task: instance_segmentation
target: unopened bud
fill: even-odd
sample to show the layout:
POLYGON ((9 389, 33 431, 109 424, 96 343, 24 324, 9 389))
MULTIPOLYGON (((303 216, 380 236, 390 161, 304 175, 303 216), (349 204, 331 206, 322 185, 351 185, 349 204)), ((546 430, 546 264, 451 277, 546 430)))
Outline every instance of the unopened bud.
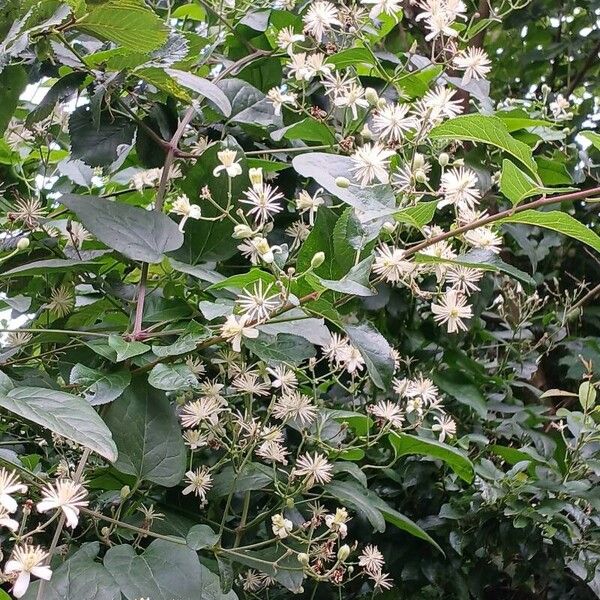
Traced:
POLYGON ((295 503, 293 498, 289 497, 287 498, 286 499, 286 507, 291 509, 292 508, 294 507, 295 503))
POLYGON ((454 160, 454 165, 456 166, 464 166, 464 159, 462 158, 454 160))
POLYGON ((315 269, 322 265, 325 259, 325 255, 324 252, 316 252, 312 258, 311 263, 311 268, 315 269))
POLYGON ((249 178, 253 186, 261 186, 263 183, 263 172, 262 168, 249 168, 249 178))
POLYGON ((373 106, 377 104, 379 97, 375 89, 371 87, 367 87, 365 90, 365 97, 369 104, 373 106))
POLYGON ((298 561, 301 565, 306 566, 309 564, 309 555, 305 553, 300 553, 296 556, 298 561))
POLYGON ((339 548, 337 555, 338 560, 343 562, 347 559, 351 552, 350 548, 346 543, 339 548))
POLYGON ((110 532, 110 528, 106 526, 107 527, 103 527, 100 532, 102 537, 105 538, 106 538, 109 536, 110 532))
POLYGON ((371 130, 369 129, 368 125, 365 124, 362 129, 361 131, 361 135, 364 139, 368 140, 372 140, 373 138, 373 134, 371 130))
POLYGON ((425 158, 422 154, 418 153, 415 153, 413 161, 413 165, 415 169, 419 169, 423 167, 425 164, 425 158))
POLYGON ((25 250, 30 246, 30 242, 29 238, 25 237, 19 239, 16 246, 19 251, 21 251, 25 250))
POLYGON ((350 181, 345 177, 338 177, 335 179, 335 183, 337 187, 344 188, 344 189, 349 187, 350 185, 350 181))
POLYGON ((450 156, 446 153, 444 152, 440 154, 438 158, 438 162, 441 167, 445 167, 449 164, 450 158, 450 156))
POLYGON ((415 174, 415 178, 417 182, 421 183, 425 183, 427 180, 427 176, 424 170, 420 168, 416 170, 415 174))
POLYGON ((383 231, 389 234, 392 234, 395 230, 397 226, 397 222, 385 222, 382 227, 383 231))
POLYGON ((236 239, 243 239, 254 236, 253 230, 247 225, 243 224, 235 225, 234 231, 232 237, 236 239))
POLYGON ((120 491, 120 498, 123 499, 127 498, 130 495, 131 491, 130 487, 127 485, 126 485, 122 487, 120 491))

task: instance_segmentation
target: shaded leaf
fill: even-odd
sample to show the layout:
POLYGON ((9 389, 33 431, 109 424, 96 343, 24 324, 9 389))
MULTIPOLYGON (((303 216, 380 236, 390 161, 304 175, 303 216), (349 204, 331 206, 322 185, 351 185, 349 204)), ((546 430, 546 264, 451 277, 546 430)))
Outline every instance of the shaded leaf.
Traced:
POLYGON ((129 371, 119 371, 112 373, 108 373, 95 369, 90 368, 78 362, 71 371, 69 380, 71 384, 77 385, 83 388, 84 398, 93 406, 105 404, 113 401, 119 397, 130 383, 131 377, 129 371))

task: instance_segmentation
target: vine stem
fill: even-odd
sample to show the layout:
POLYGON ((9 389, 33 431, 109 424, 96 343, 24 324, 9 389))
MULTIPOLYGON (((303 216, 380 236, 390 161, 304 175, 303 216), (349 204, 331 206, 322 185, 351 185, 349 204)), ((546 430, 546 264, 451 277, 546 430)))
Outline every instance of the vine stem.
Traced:
MULTIPOLYGON (((60 518, 51 543, 48 553, 48 566, 50 563, 53 555, 55 551, 66 520, 64 513, 62 513, 60 518)), ((82 455, 73 478, 74 483, 80 483, 84 469, 91 452, 90 448, 85 448, 82 455)), ((41 578, 36 600, 42 600, 46 581, 41 578)))
POLYGON ((600 195, 600 187, 596 187, 590 189, 557 196, 553 196, 549 198, 545 196, 529 203, 523 204, 477 220, 457 228, 433 237, 418 244, 407 250, 404 256, 409 257, 436 243, 455 237, 463 233, 495 222, 527 210, 536 209, 540 207, 565 201, 574 201, 594 196, 600 195))

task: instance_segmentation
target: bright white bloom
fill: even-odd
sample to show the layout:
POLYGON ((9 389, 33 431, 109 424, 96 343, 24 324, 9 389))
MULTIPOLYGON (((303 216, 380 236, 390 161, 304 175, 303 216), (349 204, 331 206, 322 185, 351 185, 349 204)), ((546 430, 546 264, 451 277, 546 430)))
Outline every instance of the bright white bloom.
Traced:
POLYGON ((478 204, 481 194, 477 187, 478 181, 477 175, 470 169, 463 167, 449 169, 443 174, 441 184, 441 190, 444 195, 444 199, 437 204, 438 209, 451 204, 466 206, 471 209, 478 204))
POLYGON ((253 216, 258 223, 264 223, 273 217, 271 216, 282 211, 282 205, 277 201, 283 198, 283 194, 277 191, 268 184, 264 184, 261 186, 255 186, 243 192, 246 199, 240 200, 240 203, 253 206, 247 213, 253 216))
POLYGON ((379 248, 376 249, 376 254, 372 269, 374 273, 383 276, 385 280, 391 283, 396 283, 402 280, 406 275, 414 272, 417 265, 410 261, 404 259, 405 252, 398 248, 383 243, 379 248))
POLYGON ((282 28, 278 33, 277 38, 277 43, 280 48, 284 49, 290 56, 293 52, 293 45, 298 42, 305 42, 305 36, 301 34, 296 34, 291 26, 282 28))
POLYGON ((248 315, 248 318, 254 321, 262 321, 267 320, 272 312, 279 307, 281 303, 278 294, 270 294, 272 286, 270 283, 263 291, 263 281, 259 280, 254 286, 252 291, 244 290, 245 293, 239 296, 236 302, 241 308, 244 314, 248 315))
POLYGON ((347 71, 341 74, 338 71, 323 78, 322 82, 326 95, 330 95, 335 98, 347 94, 348 90, 356 81, 347 71))
POLYGON ((182 495, 187 495, 191 493, 199 497, 202 505, 206 502, 206 495, 212 486, 212 477, 207 467, 203 465, 202 467, 186 472, 186 478, 189 483, 189 485, 182 490, 182 495))
POLYGON ((447 323, 447 329, 449 333, 455 333, 461 330, 466 331, 467 327, 463 320, 468 319, 472 317, 472 307, 467 304, 467 297, 454 290, 448 290, 443 296, 438 304, 432 303, 431 308, 435 322, 442 324, 447 323))
POLYGON ((384 564, 384 558, 377 546, 368 544, 370 545, 365 546, 359 557, 358 565, 370 573, 380 572, 384 564))
MULTIPOLYGON (((445 260, 454 260, 457 256, 456 252, 453 250, 448 241, 443 240, 433 244, 422 250, 422 254, 431 256, 445 260)), ((439 263, 434 265, 433 270, 435 272, 438 283, 442 281, 449 266, 449 264, 439 263)))
POLYGON ((302 426, 310 425, 315 419, 317 415, 317 410, 310 397, 295 390, 283 395, 274 404, 272 413, 274 418, 285 421, 292 419, 299 421, 302 426))
POLYGON ((85 500, 87 493, 81 484, 68 479, 61 479, 46 487, 42 491, 42 499, 37 505, 38 512, 46 512, 51 510, 60 509, 66 518, 66 522, 67 526, 73 529, 78 525, 79 508, 88 506, 89 502, 85 500))
POLYGON ((330 76, 333 67, 325 62, 326 57, 323 53, 315 52, 307 57, 306 61, 304 78, 309 81, 317 75, 330 76))
POLYGON ((318 208, 324 204, 324 200, 321 196, 323 189, 319 188, 314 195, 309 194, 306 190, 302 190, 295 201, 296 207, 300 214, 308 212, 309 218, 309 223, 312 227, 314 223, 314 218, 317 212, 318 208))
POLYGON ((463 106, 460 100, 452 100, 456 94, 456 91, 441 85, 434 90, 428 91, 419 104, 421 108, 419 112, 421 117, 427 117, 433 124, 445 118, 453 118, 463 112, 463 106))
POLYGON ((570 103, 562 94, 558 94, 553 102, 549 103, 549 107, 555 119, 560 120, 565 119, 569 117, 569 113, 567 112, 570 107, 570 103))
POLYGON ((384 424, 388 423, 395 428, 401 428, 403 421, 403 415, 401 409, 396 403, 389 401, 381 401, 376 404, 368 406, 368 411, 384 424))
POLYGON ((289 72, 289 76, 294 76, 297 81, 301 81, 307 78, 306 52, 300 52, 291 55, 290 58, 291 62, 288 64, 289 72))
POLYGON ((240 373, 235 379, 232 384, 232 387, 239 393, 252 394, 258 396, 265 396, 269 394, 270 384, 264 381, 260 381, 256 373, 250 372, 240 373))
POLYGON ((439 432, 438 437, 439 441, 442 442, 448 437, 452 437, 455 436, 457 429, 455 421, 448 415, 444 415, 440 417, 436 415, 433 419, 437 422, 432 426, 432 431, 439 432))
POLYGON ((340 536, 342 539, 346 537, 347 533, 347 523, 349 519, 348 513, 345 507, 337 508, 335 514, 331 515, 331 514, 325 516, 325 525, 332 531, 340 534, 340 536))
POLYGON ((267 440, 260 445, 256 451, 257 456, 269 462, 277 462, 287 466, 288 463, 287 456, 289 453, 282 443, 275 441, 267 440))
POLYGON ((234 150, 227 149, 222 151, 217 152, 217 156, 221 164, 213 169, 213 176, 218 177, 221 171, 225 170, 230 179, 242 174, 242 168, 239 163, 241 159, 235 160, 238 153, 234 150))
POLYGON ((297 461, 293 474, 306 477, 308 487, 312 487, 315 483, 325 484, 332 480, 332 471, 333 467, 328 461, 325 455, 315 452, 312 457, 309 452, 301 456, 297 461))
POLYGON ((200 430, 196 429, 187 429, 183 434, 183 436, 185 443, 191 450, 195 450, 203 447, 207 445, 208 441, 208 436, 202 434, 200 430))
POLYGON ((5 527, 15 532, 19 527, 19 523, 15 520, 10 517, 10 514, 3 505, 0 509, 0 527, 5 527))
POLYGON ((393 16, 401 10, 402 3, 398 0, 361 0, 361 4, 372 5, 372 8, 369 14, 371 19, 376 19, 381 13, 393 16))
POLYGON ((274 260, 274 252, 281 250, 278 245, 271 247, 266 239, 261 236, 256 236, 256 237, 246 241, 238 246, 238 248, 244 256, 246 256, 255 266, 261 260, 267 264, 271 264, 274 260))
POLYGON ((229 315, 226 320, 221 329, 221 335, 229 341, 232 345, 233 350, 237 352, 241 352, 241 342, 243 337, 254 339, 258 337, 259 333, 252 325, 246 325, 247 321, 249 321, 248 315, 242 315, 238 317, 235 315, 229 315))
POLYGON ((482 278, 484 273, 482 270, 472 268, 459 265, 453 265, 448 267, 446 274, 446 281, 451 284, 452 288, 463 294, 467 294, 480 290, 478 283, 482 278))
POLYGON ((369 103, 364 96, 365 92, 364 88, 353 81, 346 89, 344 93, 337 96, 334 100, 334 104, 339 107, 343 107, 350 108, 354 121, 358 118, 358 107, 368 108, 369 103))
POLYGON ((339 21, 337 8, 331 2, 320 0, 309 3, 310 8, 304 16, 303 19, 305 27, 305 31, 313 36, 319 44, 322 41, 325 31, 331 29, 334 25, 341 26, 341 22, 339 21))
POLYGON ((338 363, 342 364, 347 372, 351 374, 355 372, 363 369, 365 362, 359 350, 354 346, 350 344, 347 344, 337 352, 336 359, 338 363))
POLYGON ((50 580, 52 576, 52 572, 49 566, 43 564, 48 557, 48 553, 44 551, 38 546, 34 546, 25 544, 14 549, 10 560, 8 560, 5 566, 5 574, 19 573, 13 585, 12 593, 15 598, 20 598, 25 595, 30 583, 30 579, 32 575, 41 579, 50 580))
POLYGON ((394 378, 393 382, 393 391, 401 397, 405 397, 408 387, 410 383, 410 380, 406 378, 394 378))
POLYGON ((371 183, 375 179, 383 184, 389 182, 389 175, 388 171, 389 165, 389 158, 396 153, 392 150, 384 149, 380 144, 374 144, 366 144, 360 148, 353 154, 351 158, 355 166, 351 169, 355 174, 356 179, 359 180, 361 187, 365 187, 371 183))
POLYGON ((452 28, 451 26, 457 18, 465 18, 466 6, 462 0, 423 0, 420 5, 423 11, 417 15, 416 20, 419 21, 423 19, 426 21, 426 28, 431 32, 425 37, 428 41, 439 35, 444 35, 450 37, 454 37, 458 35, 458 31, 452 28))
POLYGON ((374 586, 377 591, 386 590, 390 590, 393 586, 393 582, 388 573, 384 573, 380 570, 377 571, 369 572, 368 573, 369 576, 374 583, 374 586))
POLYGON ((268 101, 272 103, 274 107, 274 114, 278 116, 281 115, 282 106, 286 104, 295 107, 297 106, 297 93, 283 91, 283 88, 273 87, 268 92, 266 96, 268 101))
POLYGON ((212 397, 206 396, 188 403, 182 408, 180 416, 183 427, 187 428, 192 427, 196 427, 206 422, 214 426, 218 423, 219 416, 225 409, 225 401, 220 397, 212 397))
POLYGON ((81 248, 83 243, 88 240, 92 239, 92 236, 79 222, 73 221, 70 226, 70 230, 67 231, 65 236, 66 238, 67 246, 72 246, 76 248, 81 248))
POLYGON ((331 341, 325 346, 323 346, 323 351, 324 355, 330 363, 337 361, 337 357, 342 349, 346 347, 349 343, 348 339, 336 333, 331 333, 331 341))
POLYGON ((453 63, 456 68, 465 71, 462 81, 463 86, 467 84, 473 79, 484 79, 491 70, 491 62, 487 54, 483 49, 476 47, 469 47, 454 58, 453 63))
POLYGON ((285 539, 292 530, 293 528, 293 524, 291 520, 287 519, 281 514, 276 514, 271 517, 272 525, 272 530, 275 536, 281 539, 285 539))
POLYGON ((186 221, 190 218, 197 220, 201 218, 201 207, 195 204, 192 205, 186 195, 182 193, 174 202, 170 212, 179 215, 183 217, 179 224, 179 230, 183 232, 186 221))
POLYGON ((289 393, 296 389, 298 385, 298 380, 294 372, 283 365, 277 365, 277 366, 267 368, 267 372, 273 377, 271 384, 272 388, 280 388, 283 393, 289 393))
POLYGON ((17 475, 13 472, 9 472, 4 468, 0 468, 0 503, 10 514, 17 510, 18 506, 12 495, 18 493, 25 493, 27 490, 27 486, 21 483, 17 475))
POLYGON ((414 129, 416 125, 414 117, 408 115, 410 106, 406 104, 386 104, 384 107, 379 109, 373 118, 373 122, 372 126, 375 132, 379 134, 382 139, 392 142, 397 142, 403 139, 405 132, 414 129))
POLYGON ((464 239, 469 245, 475 248, 485 249, 497 254, 501 251, 502 243, 502 238, 493 231, 491 227, 482 226, 468 231, 464 233, 464 239))
POLYGON ((419 377, 410 381, 408 386, 405 392, 405 396, 411 398, 420 398, 424 403, 429 404, 435 403, 438 398, 438 389, 429 378, 424 378, 423 375, 419 375, 419 377))

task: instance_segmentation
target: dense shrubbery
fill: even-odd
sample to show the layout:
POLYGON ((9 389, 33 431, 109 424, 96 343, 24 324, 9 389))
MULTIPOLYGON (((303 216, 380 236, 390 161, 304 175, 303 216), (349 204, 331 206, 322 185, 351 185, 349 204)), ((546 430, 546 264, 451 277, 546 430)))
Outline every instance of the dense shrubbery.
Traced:
POLYGON ((0 513, 4 597, 62 600, 289 598, 563 599, 600 597, 598 491, 600 429, 595 397, 600 353, 598 311, 597 152, 594 74, 598 69, 597 7, 510 0, 478 4, 456 0, 329 2, 82 0, 8 1, 0 5, 0 66, 1 280, 5 322, 0 355, 0 513))

